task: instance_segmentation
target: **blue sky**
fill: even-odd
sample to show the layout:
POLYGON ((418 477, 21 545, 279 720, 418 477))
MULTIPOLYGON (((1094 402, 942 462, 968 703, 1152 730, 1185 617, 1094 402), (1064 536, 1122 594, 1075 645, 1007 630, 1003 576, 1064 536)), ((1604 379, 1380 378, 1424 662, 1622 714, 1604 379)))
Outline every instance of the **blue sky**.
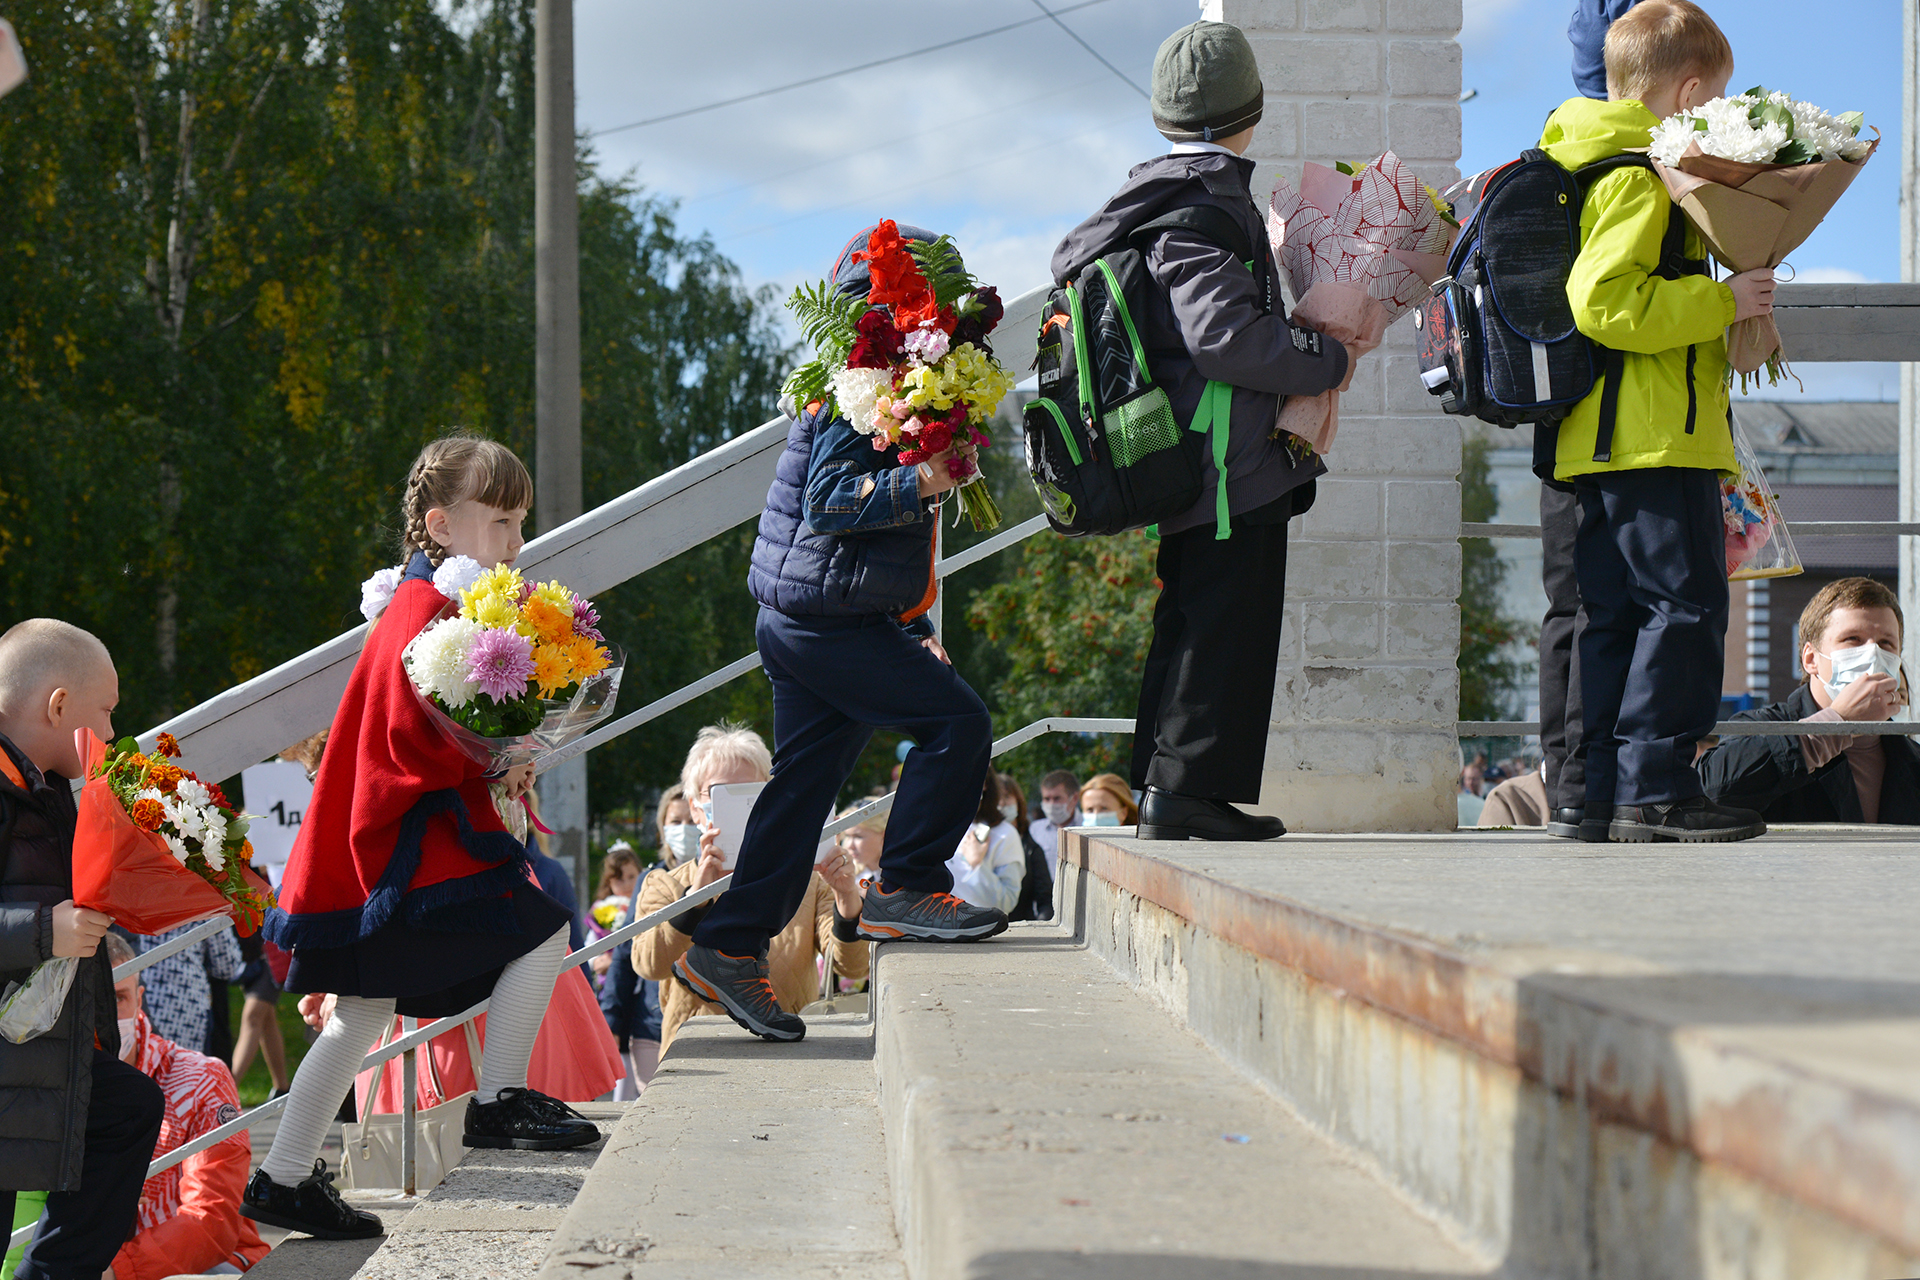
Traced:
MULTIPOLYGON (((682 228, 708 232, 751 282, 787 287, 824 271, 849 233, 883 215, 954 233, 975 271, 1010 295, 1041 282, 1053 244, 1117 186, 1133 162, 1164 149, 1138 93, 1040 15, 1032 0, 987 0, 902 6, 863 0, 752 0, 725 7, 575 0, 579 125, 596 132, 1019 22, 1017 29, 890 65, 668 122, 595 136, 598 163, 679 202, 682 228)), ((1899 0, 1835 0, 1810 21, 1805 5, 1778 0, 1714 0, 1706 5, 1726 29, 1738 59, 1734 88, 1760 81, 1837 110, 1859 109, 1886 134, 1882 148, 1828 221, 1792 259, 1803 279, 1898 279, 1899 0)), ((1571 92, 1565 26, 1570 6, 1560 0, 1466 0, 1463 83, 1479 95, 1463 107, 1465 172, 1497 164, 1532 143, 1547 112, 1571 92)), ((1166 34, 1199 16, 1195 0, 1095 0, 1062 20, 1138 85, 1147 84, 1154 51, 1166 34)), ((1877 399, 1894 395, 1893 366, 1831 365, 1803 368, 1811 396, 1877 399)), ((1049 0, 1063 11, 1077 0, 1049 0)))

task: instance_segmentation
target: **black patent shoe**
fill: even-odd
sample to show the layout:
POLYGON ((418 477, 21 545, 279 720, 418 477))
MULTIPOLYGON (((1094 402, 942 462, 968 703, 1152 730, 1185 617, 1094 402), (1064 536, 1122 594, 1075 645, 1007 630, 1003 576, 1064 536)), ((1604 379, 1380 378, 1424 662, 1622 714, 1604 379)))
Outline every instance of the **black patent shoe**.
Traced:
POLYGON ((1190 840, 1256 842, 1274 839, 1286 835, 1286 828, 1279 818, 1247 814, 1225 801, 1179 795, 1148 786, 1143 800, 1137 833, 1139 839, 1161 841, 1190 840))
POLYGON ((531 1089, 500 1089, 494 1103, 482 1103, 477 1096, 469 1100, 465 1116, 464 1144, 471 1148, 550 1150, 574 1148, 594 1143, 600 1136, 597 1126, 561 1101, 531 1089))
POLYGON ((325 1240, 367 1239, 385 1234, 379 1217, 347 1205, 333 1186, 334 1175, 327 1171, 324 1160, 316 1160, 311 1176, 290 1187, 277 1183, 262 1169, 256 1170, 244 1191, 240 1214, 252 1220, 325 1240))
POLYGON ((1581 826, 1585 815, 1583 809, 1575 807, 1553 809, 1545 828, 1550 836, 1576 840, 1581 839, 1581 826))

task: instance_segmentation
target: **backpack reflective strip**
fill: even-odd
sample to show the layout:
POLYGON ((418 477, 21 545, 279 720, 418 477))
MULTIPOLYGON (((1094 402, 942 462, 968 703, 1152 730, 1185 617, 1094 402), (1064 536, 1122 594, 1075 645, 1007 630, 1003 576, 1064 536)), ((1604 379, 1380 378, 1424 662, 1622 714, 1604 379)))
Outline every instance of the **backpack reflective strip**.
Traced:
POLYGON ((1551 390, 1551 375, 1547 346, 1540 342, 1530 342, 1533 371, 1534 394, 1536 401, 1544 402, 1553 400, 1551 390))

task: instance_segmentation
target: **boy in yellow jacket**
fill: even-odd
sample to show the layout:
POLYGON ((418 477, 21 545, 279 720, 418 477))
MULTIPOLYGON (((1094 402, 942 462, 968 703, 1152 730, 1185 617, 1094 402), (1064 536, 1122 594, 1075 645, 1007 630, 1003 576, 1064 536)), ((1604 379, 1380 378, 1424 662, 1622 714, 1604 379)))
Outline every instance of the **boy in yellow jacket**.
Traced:
MULTIPOLYGON (((1588 621, 1579 641, 1587 786, 1582 839, 1720 841, 1750 838, 1766 830, 1757 813, 1721 807, 1706 798, 1693 762, 1697 742, 1712 731, 1719 705, 1729 601, 1718 473, 1736 469, 1730 432, 1724 328, 1736 319, 1771 311, 1773 274, 1765 269, 1714 282, 1697 232, 1688 226, 1683 261, 1662 260, 1672 203, 1660 179, 1643 167, 1624 167, 1595 181, 1582 208, 1582 246, 1566 287, 1577 327, 1608 351, 1604 377, 1559 427, 1554 477, 1574 484, 1579 513, 1574 566, 1588 621)), ((1609 28, 1605 43, 1608 101, 1572 98, 1550 117, 1540 146, 1569 170, 1650 143, 1650 129, 1662 118, 1724 95, 1734 65, 1730 45, 1706 13, 1686 0, 1644 0, 1609 28)))

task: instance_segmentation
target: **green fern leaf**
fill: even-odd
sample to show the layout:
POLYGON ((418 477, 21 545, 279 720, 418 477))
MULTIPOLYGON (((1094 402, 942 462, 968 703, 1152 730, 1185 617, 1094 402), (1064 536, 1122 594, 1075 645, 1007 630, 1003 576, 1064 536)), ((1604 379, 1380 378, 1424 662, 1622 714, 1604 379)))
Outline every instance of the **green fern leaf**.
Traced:
POLYGON ((979 289, 981 284, 967 269, 958 250, 948 235, 942 235, 932 242, 909 241, 906 245, 907 251, 917 264, 940 308, 951 308, 960 298, 979 289))

